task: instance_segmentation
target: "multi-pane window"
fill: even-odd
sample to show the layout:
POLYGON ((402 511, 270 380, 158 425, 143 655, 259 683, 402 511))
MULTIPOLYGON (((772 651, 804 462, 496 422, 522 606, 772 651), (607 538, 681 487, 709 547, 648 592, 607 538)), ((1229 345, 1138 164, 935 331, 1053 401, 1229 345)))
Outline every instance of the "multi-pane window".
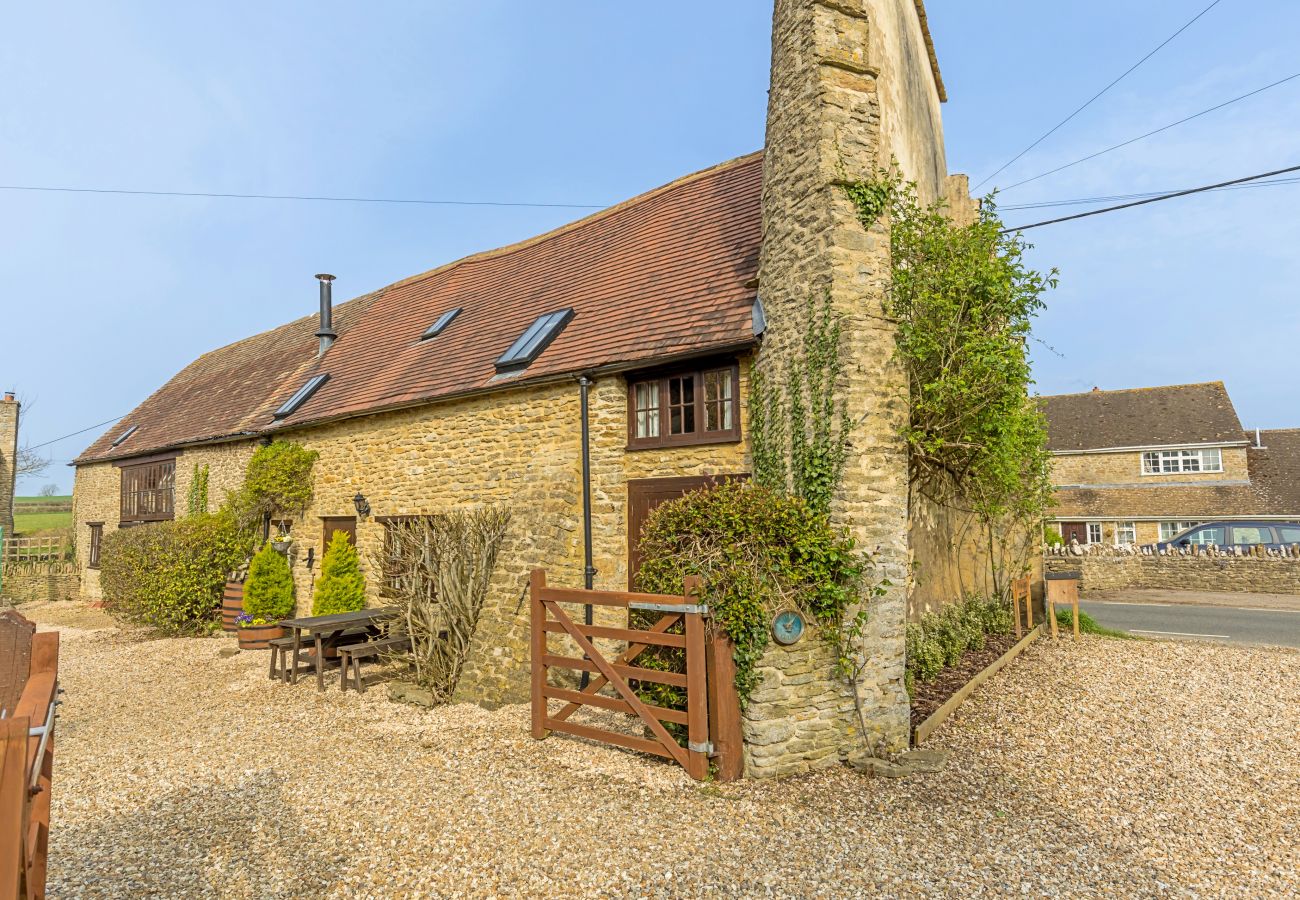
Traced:
POLYGON ((1188 521, 1182 522, 1161 522, 1159 525, 1160 541, 1167 541, 1172 539, 1179 534, 1195 526, 1198 522, 1188 521))
POLYGON ((1130 544, 1136 543, 1136 522, 1115 522, 1115 541, 1117 545, 1130 544))
POLYGON ((731 365, 688 371, 675 371, 652 377, 634 377, 629 379, 629 447, 638 448, 739 440, 739 366, 731 365))
POLYGON ((1088 544, 1095 544, 1101 543, 1102 539, 1102 525, 1097 522, 1087 523, 1088 544))
POLYGON ((174 517, 174 459, 125 466, 121 467, 121 491, 120 518, 123 525, 170 520, 174 517))
POLYGON ((1208 449, 1153 451, 1145 452, 1142 456, 1142 472, 1146 475, 1185 473, 1223 472, 1221 450, 1217 448, 1208 449))
POLYGON ((96 523, 87 523, 89 531, 89 545, 88 568, 99 568, 103 523, 94 522, 96 523))

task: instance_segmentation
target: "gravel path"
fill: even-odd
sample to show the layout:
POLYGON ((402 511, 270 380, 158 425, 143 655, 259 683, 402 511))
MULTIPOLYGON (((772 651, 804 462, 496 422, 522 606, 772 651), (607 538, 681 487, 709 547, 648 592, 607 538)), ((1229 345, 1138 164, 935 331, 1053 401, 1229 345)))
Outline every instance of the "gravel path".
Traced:
POLYGON ((1300 888, 1300 653, 1250 648, 1087 639, 1080 645, 1039 643, 978 693, 932 743, 954 751, 946 772, 896 781, 866 777, 846 768, 772 782, 698 786, 669 765, 559 736, 537 743, 528 738, 526 707, 421 709, 389 703, 383 691, 318 694, 310 679, 290 688, 267 680, 265 653, 218 656, 228 639, 138 641, 61 604, 24 611, 64 630, 62 677, 68 692, 59 728, 50 870, 51 897, 622 896, 1153 896, 1284 896, 1300 888))

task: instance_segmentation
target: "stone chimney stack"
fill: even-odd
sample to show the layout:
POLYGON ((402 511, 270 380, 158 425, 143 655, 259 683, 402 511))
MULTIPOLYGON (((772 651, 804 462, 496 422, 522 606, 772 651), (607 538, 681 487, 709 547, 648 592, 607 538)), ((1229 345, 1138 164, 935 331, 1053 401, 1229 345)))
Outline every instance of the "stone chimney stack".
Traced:
POLYGON ((5 392, 0 402, 0 525, 6 538, 11 537, 13 532, 13 502, 16 483, 16 475, 19 415, 20 405, 13 392, 5 392))
POLYGON ((746 764, 750 776, 785 774, 832 763, 870 748, 907 749, 910 705, 904 686, 904 638, 910 570, 908 457, 900 432, 909 419, 906 377, 894 354, 896 326, 882 312, 890 277, 889 232, 883 221, 865 230, 841 185, 846 180, 868 179, 894 159, 926 200, 936 199, 948 187, 939 109, 943 95, 920 0, 775 0, 772 61, 764 166, 763 229, 759 287, 768 321, 758 364, 773 384, 783 384, 813 309, 828 295, 843 324, 846 376, 839 388, 855 426, 842 487, 832 509, 833 518, 850 529, 861 549, 878 551, 878 572, 893 583, 885 596, 870 603, 865 668, 856 686, 862 717, 824 642, 808 638, 788 648, 771 647, 759 668, 765 680, 745 710, 746 764))

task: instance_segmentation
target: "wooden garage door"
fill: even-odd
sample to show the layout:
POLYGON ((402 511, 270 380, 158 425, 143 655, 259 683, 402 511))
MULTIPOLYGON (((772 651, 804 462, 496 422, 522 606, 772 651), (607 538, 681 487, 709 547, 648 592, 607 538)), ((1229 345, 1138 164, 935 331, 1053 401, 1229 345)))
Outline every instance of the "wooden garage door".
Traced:
POLYGON ((713 486, 728 481, 749 478, 748 472, 737 474, 639 479, 628 480, 628 533, 629 589, 634 586, 641 559, 638 546, 642 527, 650 511, 661 503, 681 496, 687 492, 713 486))

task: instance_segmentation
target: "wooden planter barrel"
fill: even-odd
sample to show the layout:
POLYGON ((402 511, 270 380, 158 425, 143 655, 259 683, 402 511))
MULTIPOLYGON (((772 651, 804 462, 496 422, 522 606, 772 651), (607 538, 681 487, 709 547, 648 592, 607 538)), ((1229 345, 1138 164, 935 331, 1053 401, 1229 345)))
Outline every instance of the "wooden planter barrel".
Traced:
POLYGON ((283 637, 286 630, 276 623, 275 625, 262 625, 242 627, 238 629, 238 642, 241 650, 253 650, 268 649, 270 641, 283 637))
POLYGON ((244 585, 239 582, 227 582, 224 590, 221 611, 222 630, 228 632, 235 632, 238 627, 235 619, 243 612, 243 603, 244 585))

